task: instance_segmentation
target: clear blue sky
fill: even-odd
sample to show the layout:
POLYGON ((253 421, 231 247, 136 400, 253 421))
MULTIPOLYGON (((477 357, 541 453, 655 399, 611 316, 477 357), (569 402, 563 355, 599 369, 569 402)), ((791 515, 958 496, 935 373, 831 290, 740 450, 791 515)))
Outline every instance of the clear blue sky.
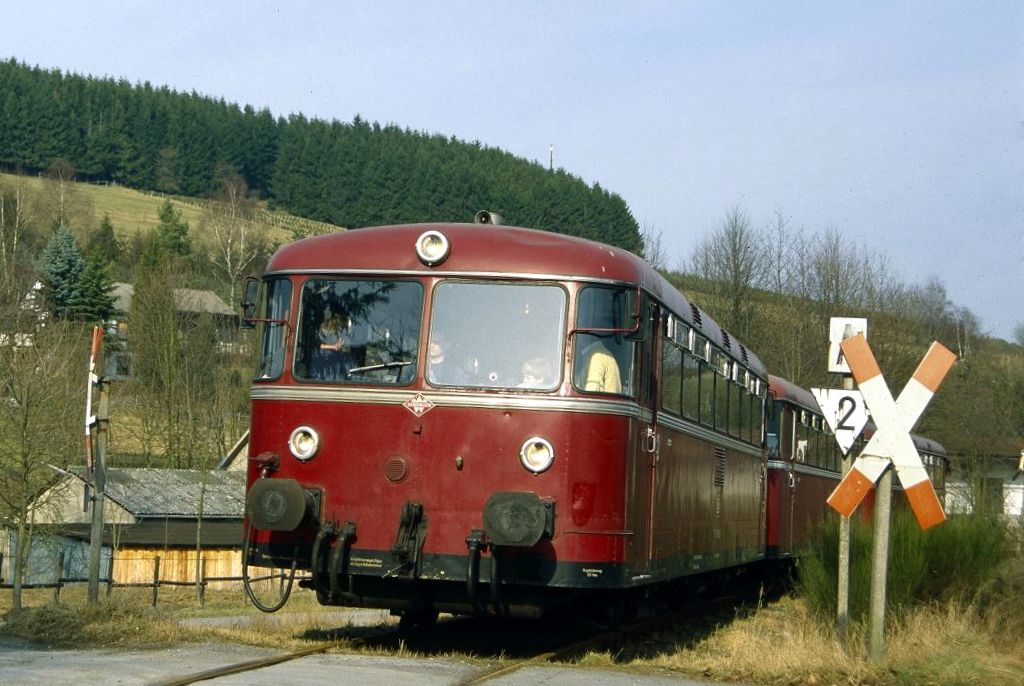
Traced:
POLYGON ((555 165, 622 195, 640 223, 662 233, 674 265, 736 205, 761 225, 780 211, 793 225, 813 232, 830 227, 888 256, 904 282, 919 283, 937 275, 953 301, 980 316, 985 331, 1008 339, 1024 317, 1024 3, 1018 1, 833 3, 603 2, 434 3, 190 2, 77 3, 0 1, 3 24, 0 56, 83 74, 144 81, 288 113, 349 121, 354 117, 481 142, 545 164, 553 144, 555 165))

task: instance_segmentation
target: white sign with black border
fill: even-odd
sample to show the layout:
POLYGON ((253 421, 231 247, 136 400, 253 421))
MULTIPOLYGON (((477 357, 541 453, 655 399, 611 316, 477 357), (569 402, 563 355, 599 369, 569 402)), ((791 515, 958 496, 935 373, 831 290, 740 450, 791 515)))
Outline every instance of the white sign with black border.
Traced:
POLYGON ((830 336, 828 372, 832 373, 849 374, 852 373, 840 347, 842 341, 862 333, 867 339, 867 318, 831 317, 830 322, 830 336))
POLYGON ((834 389, 810 388, 822 411, 825 419, 831 429, 844 455, 848 454, 854 443, 863 430, 869 416, 862 394, 859 390, 834 389))

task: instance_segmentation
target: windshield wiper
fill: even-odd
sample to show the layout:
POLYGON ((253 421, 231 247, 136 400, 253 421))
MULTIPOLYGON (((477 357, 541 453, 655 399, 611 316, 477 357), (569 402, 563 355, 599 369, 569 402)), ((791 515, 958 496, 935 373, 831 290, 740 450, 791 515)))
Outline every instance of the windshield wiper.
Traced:
POLYGON ((414 361, 393 361, 390 362, 360 367, 355 367, 347 370, 349 374, 397 367, 401 367, 414 364, 414 361))

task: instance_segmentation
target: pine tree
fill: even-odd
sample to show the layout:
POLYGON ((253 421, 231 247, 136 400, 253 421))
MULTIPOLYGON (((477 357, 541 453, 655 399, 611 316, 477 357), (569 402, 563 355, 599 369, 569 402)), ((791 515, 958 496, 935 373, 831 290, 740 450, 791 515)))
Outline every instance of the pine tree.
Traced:
POLYGON ((114 228, 109 215, 104 215, 98 228, 91 236, 86 247, 86 255, 91 258, 96 257, 108 264, 116 264, 120 255, 120 249, 114 232, 114 228))
POLYGON ((56 228, 43 252, 40 266, 44 279, 46 299, 54 315, 65 320, 73 315, 80 284, 85 268, 85 262, 72 234, 67 226, 61 225, 56 228))
POLYGON ((103 259, 95 256, 90 256, 86 262, 72 308, 72 317, 82 321, 93 323, 101 322, 108 319, 114 308, 114 299, 110 292, 112 288, 112 281, 109 274, 109 266, 103 259))
POLYGON ((159 222, 152 234, 149 244, 141 258, 141 267, 146 268, 151 268, 159 264, 172 260, 188 257, 191 253, 191 242, 188 222, 183 219, 180 211, 176 210, 168 198, 160 207, 158 213, 159 222))

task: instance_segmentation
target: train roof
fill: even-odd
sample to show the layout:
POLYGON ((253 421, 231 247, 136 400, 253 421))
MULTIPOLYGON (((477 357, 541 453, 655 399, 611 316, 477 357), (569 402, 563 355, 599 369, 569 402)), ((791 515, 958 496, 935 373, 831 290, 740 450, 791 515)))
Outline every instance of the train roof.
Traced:
MULTIPOLYGON (((915 433, 911 433, 911 437, 918 452, 922 452, 942 457, 948 461, 948 455, 946 450, 943 445, 933 439, 915 433)), ((877 429, 873 421, 869 418, 862 433, 865 440, 869 440, 874 434, 877 429)))
POLYGON ((769 375, 768 380, 770 393, 778 400, 786 401, 810 411, 821 414, 822 411, 817 401, 811 392, 779 376, 769 375))
POLYGON ((762 377, 766 377, 766 368, 757 356, 719 327, 715 321, 681 293, 640 257, 627 251, 583 238, 515 226, 454 223, 423 223, 362 228, 304 239, 281 247, 269 262, 267 273, 297 273, 345 271, 445 276, 467 274, 514 278, 523 276, 636 284, 654 295, 703 336, 741 361, 752 371, 762 377), (417 238, 429 229, 444 234, 450 245, 450 254, 444 262, 432 267, 420 262, 415 249, 417 238))

